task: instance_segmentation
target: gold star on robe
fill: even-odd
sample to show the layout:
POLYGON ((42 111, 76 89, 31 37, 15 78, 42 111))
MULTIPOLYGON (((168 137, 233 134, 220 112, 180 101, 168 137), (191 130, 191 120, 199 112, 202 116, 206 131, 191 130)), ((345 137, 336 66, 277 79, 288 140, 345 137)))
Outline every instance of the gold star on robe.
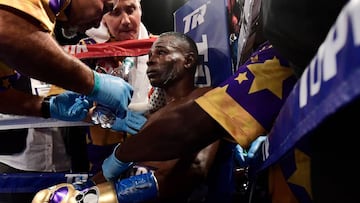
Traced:
POLYGON ((295 152, 295 157, 296 169, 292 175, 288 178, 288 182, 297 185, 301 186, 307 191, 308 195, 312 198, 311 186, 310 175, 310 157, 301 151, 297 149, 295 149, 294 154, 295 152))
POLYGON ((247 75, 246 77, 247 72, 242 72, 244 73, 239 73, 239 75, 234 79, 237 80, 239 83, 240 85, 244 80, 248 80, 247 75))
POLYGON ((264 63, 252 64, 248 65, 248 69, 251 71, 254 76, 254 79, 249 91, 249 94, 252 93, 266 89, 267 89, 277 96, 281 99, 282 99, 282 89, 283 81, 290 76, 294 74, 293 73, 292 69, 285 67, 281 66, 278 59, 275 56, 273 59, 265 61, 264 63))

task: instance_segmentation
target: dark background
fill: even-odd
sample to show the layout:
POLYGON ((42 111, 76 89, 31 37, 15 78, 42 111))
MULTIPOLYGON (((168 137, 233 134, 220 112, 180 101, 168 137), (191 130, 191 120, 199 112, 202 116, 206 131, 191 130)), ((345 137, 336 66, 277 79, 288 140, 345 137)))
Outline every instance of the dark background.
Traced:
POLYGON ((174 18, 173 13, 184 4, 189 0, 141 0, 142 10, 143 12, 142 17, 142 21, 150 33, 157 35, 163 32, 170 31, 174 31, 174 18))

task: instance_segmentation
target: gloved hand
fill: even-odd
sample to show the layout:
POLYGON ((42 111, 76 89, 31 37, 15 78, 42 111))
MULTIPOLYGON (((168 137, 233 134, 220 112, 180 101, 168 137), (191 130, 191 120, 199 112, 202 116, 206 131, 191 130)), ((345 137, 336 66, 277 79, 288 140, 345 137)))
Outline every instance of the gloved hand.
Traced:
POLYGON ((235 159, 239 165, 241 167, 245 167, 249 166, 250 162, 257 157, 259 151, 258 151, 262 143, 266 140, 267 136, 260 136, 254 140, 251 144, 249 149, 247 152, 239 145, 240 144, 236 145, 234 152, 235 159))
POLYGON ((50 111, 50 117, 53 118, 66 121, 82 121, 86 117, 90 107, 92 106, 92 103, 85 99, 79 94, 74 92, 68 91, 67 91, 63 93, 55 96, 50 97, 49 103, 50 111))
POLYGON ((127 132, 131 134, 135 134, 140 130, 147 120, 147 119, 143 114, 129 110, 126 112, 126 116, 123 118, 121 118, 117 117, 114 123, 111 128, 116 131, 122 131, 127 132))
POLYGON ((239 166, 242 167, 247 167, 248 165, 246 155, 247 157, 247 154, 239 144, 237 144, 235 148, 234 153, 235 159, 239 166))
POLYGON ((117 178, 133 164, 132 162, 128 163, 125 163, 117 159, 115 155, 117 149, 120 145, 119 143, 114 149, 112 154, 107 158, 104 161, 102 165, 102 171, 103 175, 107 181, 113 181, 117 180, 117 178))
POLYGON ((85 202, 118 202, 116 193, 114 187, 113 183, 109 182, 106 182, 101 184, 87 188, 84 188, 80 190, 76 189, 73 184, 67 183, 63 183, 52 186, 46 189, 41 190, 37 192, 32 201, 32 203, 61 203, 68 202, 66 203, 85 202))
POLYGON ((258 151, 262 143, 264 143, 264 142, 267 138, 267 136, 259 136, 257 139, 252 142, 249 150, 248 151, 247 155, 248 159, 252 159, 256 157, 259 151, 258 151))
POLYGON ((100 104, 110 108, 117 116, 122 117, 125 115, 127 107, 131 99, 133 92, 131 85, 121 78, 108 74, 104 74, 93 71, 94 75, 94 87, 90 95, 86 96, 91 100, 94 100, 100 104))
POLYGON ((142 202, 146 201, 151 200, 157 197, 158 193, 158 184, 155 176, 152 172, 148 172, 150 173, 141 174, 129 177, 130 178, 123 179, 114 183, 115 190, 117 194, 118 202, 124 203, 131 202, 142 202))
POLYGON ((153 173, 145 173, 127 178, 122 180, 118 180, 114 182, 107 182, 92 186, 87 188, 77 189, 73 184, 65 183, 58 184, 42 190, 36 193, 31 203, 62 203, 66 202, 70 203, 81 202, 119 202, 123 203, 136 202, 142 202, 156 198, 158 194, 158 188, 157 181, 153 173))

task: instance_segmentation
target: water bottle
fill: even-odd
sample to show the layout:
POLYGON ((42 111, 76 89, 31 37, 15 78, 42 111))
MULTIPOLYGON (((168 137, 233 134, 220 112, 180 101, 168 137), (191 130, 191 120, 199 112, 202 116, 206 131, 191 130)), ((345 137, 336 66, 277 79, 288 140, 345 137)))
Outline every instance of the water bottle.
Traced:
POLYGON ((116 119, 116 115, 108 108, 104 106, 98 104, 93 111, 92 116, 91 114, 91 119, 94 124, 101 124, 99 125, 103 128, 111 128, 114 123, 116 119))
POLYGON ((119 68, 115 68, 111 73, 112 75, 117 76, 122 78, 126 81, 129 81, 129 74, 131 70, 134 66, 134 58, 130 57, 126 57, 122 62, 122 64, 119 68))
MULTIPOLYGON (((108 108, 101 105, 97 105, 93 111, 93 113, 91 117, 93 123, 95 124, 99 124, 103 128, 111 128, 114 123, 116 119, 116 116, 114 112, 108 108)), ((126 57, 123 61, 121 66, 118 68, 113 70, 110 74, 123 78, 127 82, 129 78, 129 74, 130 70, 134 67, 134 59, 130 57, 126 57)))

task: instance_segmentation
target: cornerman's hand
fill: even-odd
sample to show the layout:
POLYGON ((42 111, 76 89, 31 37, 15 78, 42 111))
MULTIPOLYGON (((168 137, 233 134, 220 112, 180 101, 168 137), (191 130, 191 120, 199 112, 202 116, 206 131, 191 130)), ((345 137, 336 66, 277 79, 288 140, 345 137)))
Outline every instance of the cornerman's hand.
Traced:
POLYGON ((50 97, 49 103, 50 111, 50 117, 53 118, 66 121, 80 121, 84 120, 88 113, 89 109, 92 105, 92 103, 85 99, 83 99, 81 95, 77 93, 69 91, 67 91, 63 93, 56 96, 54 96, 50 97))
POLYGON ((259 136, 257 139, 252 142, 249 150, 248 151, 247 156, 250 160, 251 159, 257 156, 257 153, 262 143, 266 140, 267 136, 259 136))
POLYGON ((234 156, 236 161, 240 167, 246 167, 248 166, 247 159, 245 158, 247 155, 247 154, 239 144, 237 144, 234 151, 234 156))
POLYGON ((252 160, 257 158, 260 151, 259 150, 260 147, 262 143, 266 140, 267 136, 259 136, 257 139, 252 142, 248 151, 246 152, 239 144, 235 146, 234 154, 236 162, 238 163, 240 167, 245 167, 249 166, 249 165, 252 160))
POLYGON ((130 110, 129 109, 126 113, 126 117, 122 118, 117 117, 115 122, 112 126, 111 128, 114 130, 119 131, 123 131, 132 134, 132 135, 135 134, 140 130, 147 120, 147 119, 142 113, 134 112, 130 110))
POLYGON ((93 90, 91 94, 87 96, 90 100, 93 100, 100 104, 110 108, 114 113, 115 111, 117 116, 122 117, 126 114, 127 107, 130 102, 133 92, 131 85, 121 78, 112 75, 99 73, 93 70, 94 76, 94 86, 93 90))

